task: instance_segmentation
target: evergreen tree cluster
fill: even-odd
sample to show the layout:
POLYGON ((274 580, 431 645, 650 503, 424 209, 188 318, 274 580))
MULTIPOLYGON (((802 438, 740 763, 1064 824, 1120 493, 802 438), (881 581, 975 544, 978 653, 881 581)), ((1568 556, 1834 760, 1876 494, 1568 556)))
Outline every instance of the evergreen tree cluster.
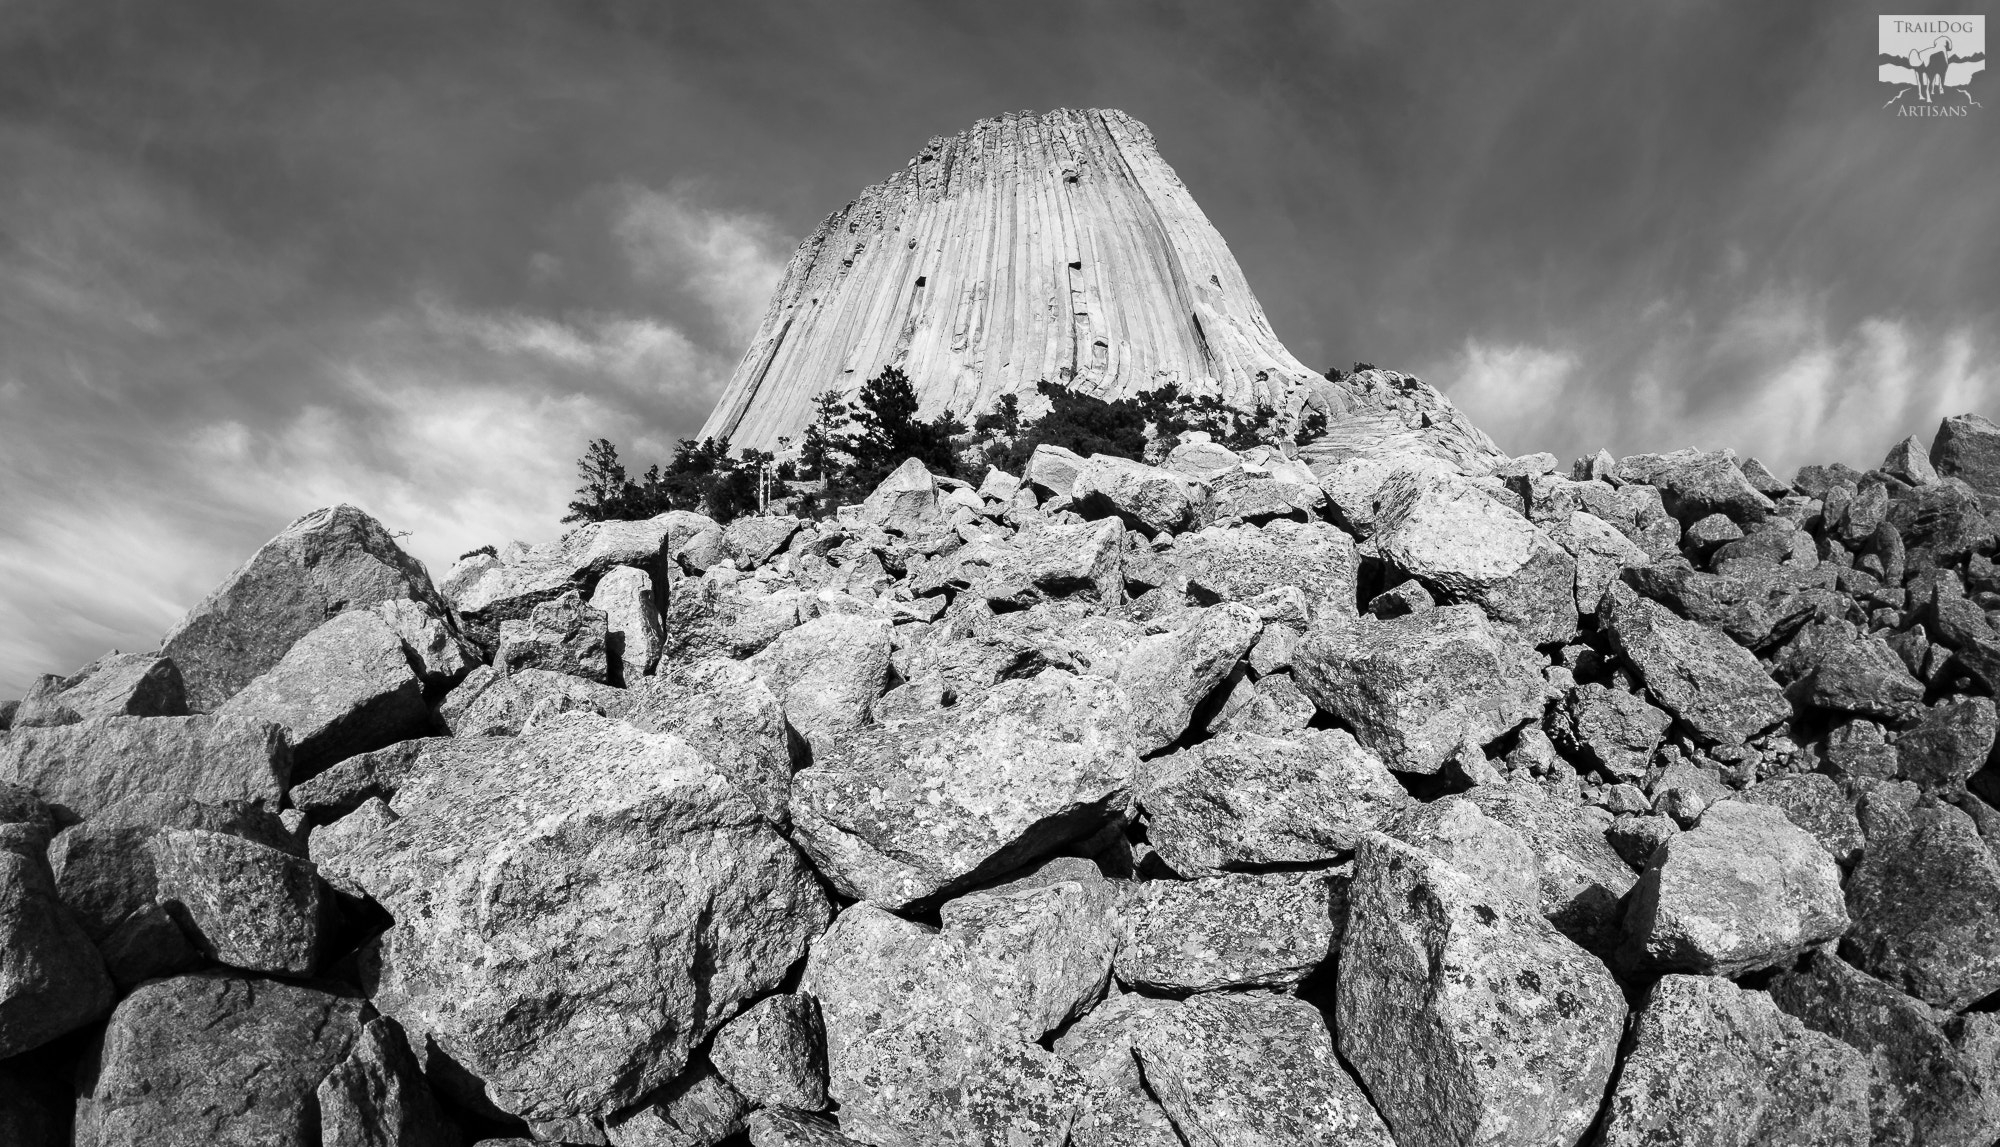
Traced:
POLYGON ((732 458, 726 439, 681 440, 666 468, 653 464, 639 480, 630 479, 614 445, 607 438, 593 441, 577 465, 582 484, 562 521, 644 520, 673 509, 696 511, 724 523, 744 514, 757 512, 760 468, 772 471, 770 497, 782 497, 788 490, 772 453, 746 448, 732 458))

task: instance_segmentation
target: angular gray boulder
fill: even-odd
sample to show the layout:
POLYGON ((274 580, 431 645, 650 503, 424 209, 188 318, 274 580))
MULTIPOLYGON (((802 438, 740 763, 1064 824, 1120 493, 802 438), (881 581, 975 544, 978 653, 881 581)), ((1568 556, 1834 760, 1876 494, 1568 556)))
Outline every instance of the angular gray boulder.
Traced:
POLYGON ((1544 915, 1561 933, 1601 957, 1618 944, 1625 900, 1636 879, 1606 838, 1611 818, 1603 810, 1589 806, 1580 807, 1550 795, 1538 785, 1517 782, 1504 785, 1479 785, 1463 797, 1492 819, 1519 834, 1535 858, 1540 890, 1539 902, 1544 915))
POLYGON ((348 1054, 327 1073, 316 1089, 321 1147, 451 1147, 459 1141, 456 1129, 445 1117, 402 1034, 392 1020, 376 1016, 361 1027, 348 1054))
POLYGON ((1950 793, 1962 788, 1967 780, 1987 764, 2000 728, 2000 715, 1990 697, 1953 697, 1929 708, 1915 727, 1902 732, 1895 745, 1898 764, 1904 777, 1931 791, 1950 793))
POLYGON ((382 524, 354 506, 340 505, 303 515, 260 549, 189 613, 163 641, 160 655, 172 659, 184 680, 187 705, 195 712, 212 712, 244 686, 276 665, 299 639, 323 625, 331 615, 396 599, 412 600, 444 618, 450 611, 422 564, 401 549, 382 524))
POLYGON ((568 674, 538 669, 526 669, 505 675, 488 666, 481 666, 466 677, 437 708, 437 721, 455 737, 516 736, 536 720, 578 711, 613 717, 622 716, 634 699, 630 692, 568 674))
POLYGON ((1738 522, 1760 521, 1775 510, 1775 504, 1749 481, 1737 464, 1732 451, 1704 452, 1690 448, 1661 454, 1632 455, 1619 460, 1613 474, 1620 483, 1643 483, 1659 489, 1666 511, 1686 526, 1711 514, 1721 513, 1738 522))
POLYGON ((1183 1142, 1166 1113, 1147 1088, 1135 1050, 1140 1033, 1154 1015, 1179 1006, 1173 1003, 1119 992, 1115 990, 1054 1041, 1053 1053, 1080 1075, 1075 1119, 1070 1132, 1071 1147, 1182 1147, 1183 1142))
POLYGON ((1683 619, 1620 582, 1609 586, 1598 614, 1619 650, 1638 672, 1651 696, 1707 742, 1735 745, 1791 716, 1791 708, 1778 686, 1750 652, 1717 630, 1683 619))
POLYGON ((1670 715, 1633 693, 1591 682, 1580 684, 1569 696, 1562 721, 1556 722, 1551 732, 1554 739, 1573 755, 1599 767, 1616 780, 1639 781, 1650 767, 1653 751, 1659 746, 1672 722, 1670 715))
POLYGON ((1190 877, 1243 868, 1328 861, 1354 848, 1361 836, 1410 803, 1408 794, 1379 759, 1342 730, 1303 730, 1281 739, 1227 731, 1140 767, 1139 801, 1146 813, 1149 843, 1177 873, 1190 877))
POLYGON ((712 659, 685 666, 676 666, 635 686, 622 719, 638 729, 680 737, 741 788, 754 806, 777 826, 789 821, 788 806, 794 763, 805 754, 775 694, 748 664, 724 659, 712 659))
POLYGON ((156 896, 192 943, 206 957, 246 971, 309 977, 316 969, 327 908, 316 872, 310 863, 270 847, 229 834, 191 829, 167 828, 151 836, 149 846, 157 881, 156 896))
POLYGON ((275 666, 246 685, 218 709, 218 718, 275 724, 286 730, 291 743, 294 775, 304 779, 349 756, 379 748, 424 732, 429 722, 422 681, 412 666, 400 638, 376 613, 358 609, 341 614, 299 639, 275 666))
POLYGON ((1336 940, 1333 889, 1327 874, 1309 873, 1229 874, 1191 881, 1156 880, 1130 885, 1120 901, 1121 939, 1113 967, 1119 981, 1129 989, 1156 994, 1179 994, 1230 989, 1291 989, 1328 960, 1336 940))
POLYGON ((1982 494, 2000 495, 2000 426, 1979 414, 1967 414, 1943 419, 1930 449, 1930 459, 1940 477, 1960 479, 1982 494))
POLYGON ((28 1052, 98 1019, 113 1005, 113 988, 99 953, 69 908, 60 901, 49 866, 37 849, 0 847, 0 1060, 28 1052))
POLYGON ((1256 993, 1199 995, 1149 1018, 1139 1031, 1136 1047, 1146 1081, 1184 1141, 1194 1147, 1233 1147, 1244 1144, 1269 1144, 1290 1147, 1390 1147, 1396 1143, 1364 1093, 1340 1063, 1324 1018, 1314 1006, 1293 997, 1256 993))
POLYGON ((1256 639, 1264 624, 1254 610, 1244 604, 1231 602, 1180 615, 1173 630, 1137 639, 1121 658, 1115 677, 1130 704, 1137 750, 1142 756, 1163 749, 1185 734, 1198 706, 1221 684, 1256 639))
POLYGON ((1304 593, 1310 621, 1328 621, 1357 614, 1358 558, 1351 537, 1325 522, 1299 522, 1281 519, 1260 526, 1212 527, 1178 538, 1171 557, 1187 578, 1189 590, 1199 599, 1212 602, 1231 601, 1246 602, 1275 588, 1292 585, 1304 593))
POLYGON ((313 859, 338 883, 367 893, 397 920, 383 938, 376 1005, 418 1039, 430 1038, 480 1080, 495 1104, 536 1123, 610 1115, 680 1074, 693 1050, 744 1004, 776 987, 831 913, 803 860, 728 781, 679 740, 589 715, 569 715, 524 736, 483 741, 480 752, 447 755, 406 782, 386 809, 375 802, 312 836, 313 859))
POLYGON ((1293 653, 1293 673, 1300 688, 1319 708, 1353 729, 1356 739, 1394 770, 1434 774, 1466 743, 1486 744, 1543 711, 1542 659, 1516 637, 1495 627, 1474 605, 1454 605, 1385 620, 1363 617, 1352 623, 1314 627, 1293 653))
POLYGON ((1011 680, 927 716, 860 728, 830 743, 827 752, 793 778, 790 808, 795 840, 831 884, 845 894, 897 909, 998 876, 1126 816, 1138 762, 1129 708, 1117 687, 1102 679, 1051 669, 1031 678, 1011 680))
POLYGON ((709 1055, 717 1071, 737 1090, 759 1105, 810 1111, 824 1111, 829 1104, 823 1030, 816 1001, 809 995, 782 993, 761 1000, 731 1020, 716 1033, 709 1055))
POLYGON ((1633 1038, 1608 1103, 1600 1142, 1607 1147, 1654 1147, 1666 1143, 1706 1143, 1795 1147, 1863 1147, 1870 1142, 1870 1067, 1864 1055, 1782 1013, 1765 993, 1743 989, 1722 978, 1672 974, 1654 983, 1634 1026, 1633 1038))
POLYGON ((44 800, 79 817, 89 817, 125 797, 143 794, 175 794, 215 803, 237 800, 261 803, 274 811, 282 800, 292 772, 292 751, 284 728, 268 722, 231 717, 195 716, 180 718, 104 718, 56 728, 10 731, 0 742, 0 780, 30 788, 44 800))
POLYGON ((525 618, 501 621, 493 664, 496 671, 507 674, 533 669, 565 674, 600 683, 610 682, 609 623, 604 610, 586 604, 573 590, 532 607, 525 618))
POLYGON ((1576 561, 1540 529, 1464 479, 1440 473, 1405 470, 1392 475, 1379 491, 1374 540, 1385 564, 1422 582, 1444 601, 1477 604, 1492 620, 1517 629, 1531 645, 1567 639, 1576 629, 1576 561))
POLYGON ((1178 529, 1190 518, 1198 486, 1178 473, 1111 455, 1092 455, 1076 471, 1068 493, 1078 508, 1091 517, 1114 514, 1150 535, 1178 529))
POLYGON ((873 702, 886 690, 890 668, 890 624, 884 620, 848 614, 825 615, 783 633, 748 661, 779 701, 790 724, 813 745, 816 754, 826 752, 867 723, 873 702))
POLYGON ((1336 1012, 1340 1047, 1403 1147, 1485 1142, 1574 1143, 1595 1118, 1616 1060, 1625 1017, 1623 992, 1605 967, 1543 920, 1539 907, 1473 877, 1410 845, 1376 834, 1358 851, 1347 928, 1342 945, 1336 1012))
POLYGON ((638 685, 655 668, 662 646, 662 620, 655 602, 653 577, 645 571, 629 566, 615 568, 600 579, 590 599, 590 607, 604 613, 607 627, 606 648, 607 665, 617 667, 611 683, 630 688, 638 685))
POLYGON ((322 1142, 317 1091, 330 1072, 348 1056, 362 1027, 364 1001, 285 982, 224 973, 205 973, 149 982, 118 1004, 93 1061, 85 1061, 76 1113, 76 1144, 92 1147, 320 1147, 322 1142))
POLYGON ((1978 832, 1971 817, 1959 808, 1927 799, 1903 808, 1881 808, 1894 800, 1872 801, 1862 820, 1868 834, 1865 851, 1847 886, 1847 905, 1854 923, 1841 942, 1840 953, 1858 968, 1934 1006, 1950 1011, 1961 1010, 2000 988, 2000 860, 1978 832))
POLYGON ((1781 775, 1758 783, 1742 792, 1740 799, 1748 803, 1768 805, 1779 809, 1795 825, 1811 834, 1838 864, 1847 865, 1858 857, 1864 844, 1862 830, 1852 804, 1832 777, 1822 773, 1797 773, 1781 775))
POLYGON ((38 696, 33 690, 13 719, 13 727, 24 728, 69 724, 88 719, 119 716, 160 717, 188 715, 185 686, 178 668, 171 659, 152 654, 121 654, 114 651, 85 667, 73 678, 44 678, 59 687, 38 696))
POLYGON ((1841 891, 1839 866, 1814 837, 1792 824, 1780 809, 1766 805, 1723 800, 1705 810, 1697 827, 1671 836, 1655 854, 1633 892, 1626 914, 1626 940, 1620 956, 1634 967, 1733 977, 1780 963, 1814 945, 1842 936, 1849 923, 1841 891))

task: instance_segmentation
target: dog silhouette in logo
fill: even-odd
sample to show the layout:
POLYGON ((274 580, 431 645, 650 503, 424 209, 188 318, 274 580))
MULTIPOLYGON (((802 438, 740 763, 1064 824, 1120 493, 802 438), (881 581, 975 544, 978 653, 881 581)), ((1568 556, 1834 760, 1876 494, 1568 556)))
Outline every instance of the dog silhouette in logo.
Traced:
POLYGON ((1949 37, 1939 36, 1929 48, 1912 49, 1908 54, 1909 66, 1916 75, 1921 99, 1927 103, 1934 102, 1934 97, 1942 94, 1953 45, 1949 37))

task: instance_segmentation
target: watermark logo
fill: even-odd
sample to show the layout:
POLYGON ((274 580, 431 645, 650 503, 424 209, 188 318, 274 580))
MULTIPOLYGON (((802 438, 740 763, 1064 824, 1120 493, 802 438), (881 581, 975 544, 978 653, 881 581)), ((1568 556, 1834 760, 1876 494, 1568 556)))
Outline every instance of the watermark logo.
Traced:
POLYGON ((1974 80, 1985 72, 1984 15, 1881 15, 1879 21, 1878 81, 1886 97, 1883 108, 1897 117, 1962 117, 1984 107, 1974 97, 1974 80))

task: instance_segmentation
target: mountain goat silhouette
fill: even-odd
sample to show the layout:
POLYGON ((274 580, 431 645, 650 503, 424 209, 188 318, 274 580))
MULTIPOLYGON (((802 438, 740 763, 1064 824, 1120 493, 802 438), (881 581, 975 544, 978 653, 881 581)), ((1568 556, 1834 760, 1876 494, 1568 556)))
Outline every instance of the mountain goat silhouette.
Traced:
POLYGON ((1909 64, 1916 75, 1921 99, 1928 103, 1934 101, 1934 96, 1942 94, 1953 45, 1949 37, 1939 36, 1929 48, 1912 49, 1908 54, 1909 64))

